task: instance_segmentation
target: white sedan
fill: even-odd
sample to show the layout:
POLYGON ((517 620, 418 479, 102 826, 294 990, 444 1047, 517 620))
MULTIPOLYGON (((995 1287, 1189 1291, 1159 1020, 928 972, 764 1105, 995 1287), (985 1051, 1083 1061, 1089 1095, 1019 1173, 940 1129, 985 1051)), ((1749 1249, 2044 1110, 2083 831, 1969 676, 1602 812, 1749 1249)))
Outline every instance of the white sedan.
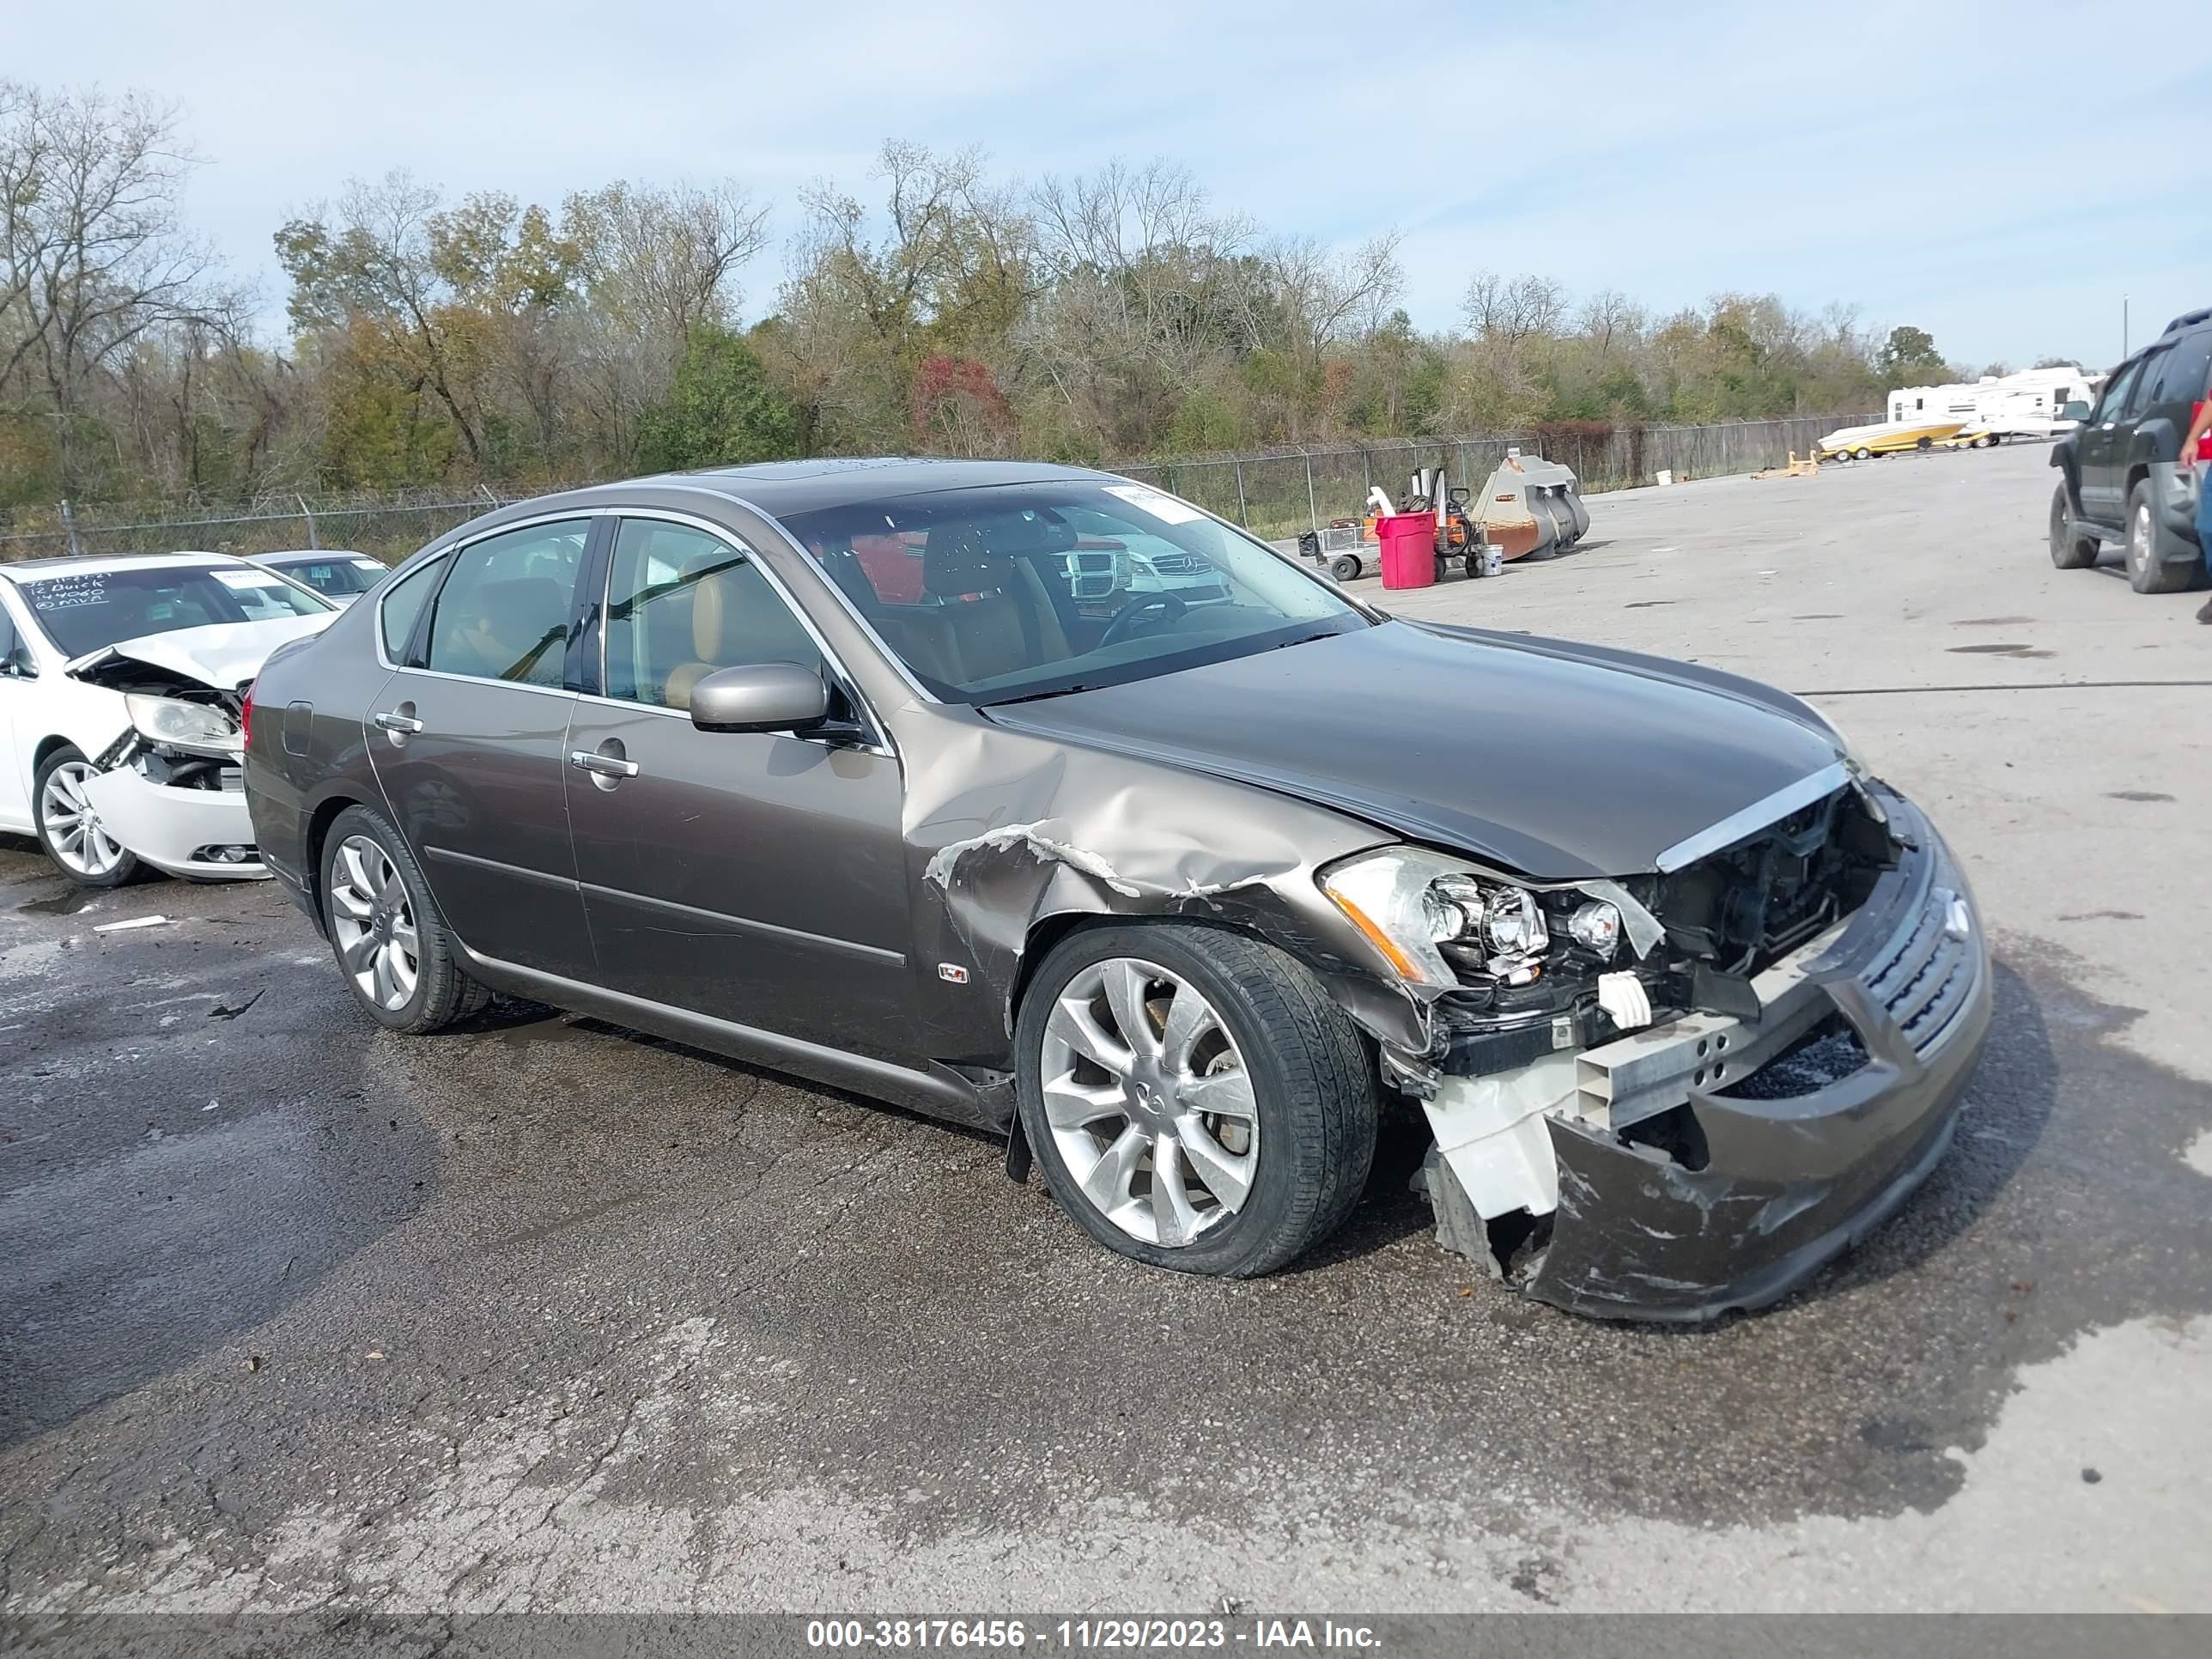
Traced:
POLYGON ((266 875, 254 843, 240 773, 246 693, 264 659, 277 646, 326 627, 337 608, 308 589, 240 559, 210 553, 152 556, 55 558, 0 565, 0 830, 34 835, 63 872, 82 886, 119 886, 143 865, 194 878, 258 878, 266 875))

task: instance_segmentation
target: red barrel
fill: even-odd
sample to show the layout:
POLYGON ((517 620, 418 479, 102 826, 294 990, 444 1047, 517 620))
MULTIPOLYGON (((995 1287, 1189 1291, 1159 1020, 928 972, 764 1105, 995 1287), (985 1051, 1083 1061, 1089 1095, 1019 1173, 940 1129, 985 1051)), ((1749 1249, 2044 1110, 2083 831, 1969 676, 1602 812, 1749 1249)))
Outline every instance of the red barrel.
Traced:
POLYGON ((1379 542, 1382 585, 1386 589, 1408 589, 1433 585, 1437 574, 1434 544, 1437 520, 1433 511, 1379 516, 1376 526, 1379 542))

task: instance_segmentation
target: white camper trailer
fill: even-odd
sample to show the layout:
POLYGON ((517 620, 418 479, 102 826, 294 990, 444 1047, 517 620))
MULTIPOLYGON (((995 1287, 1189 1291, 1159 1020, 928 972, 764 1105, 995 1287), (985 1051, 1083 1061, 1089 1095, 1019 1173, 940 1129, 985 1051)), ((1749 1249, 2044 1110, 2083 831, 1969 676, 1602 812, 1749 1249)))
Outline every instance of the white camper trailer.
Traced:
POLYGON ((1958 421, 1959 429, 1944 441, 1948 447, 1989 447, 2010 438, 2049 438, 2072 428, 2075 422, 2062 412, 2069 403, 2090 403, 2103 376, 2088 374, 2075 365, 2058 365, 1999 376, 1984 376, 1972 383, 1902 388, 1890 394, 1888 410, 1891 422, 1958 421))

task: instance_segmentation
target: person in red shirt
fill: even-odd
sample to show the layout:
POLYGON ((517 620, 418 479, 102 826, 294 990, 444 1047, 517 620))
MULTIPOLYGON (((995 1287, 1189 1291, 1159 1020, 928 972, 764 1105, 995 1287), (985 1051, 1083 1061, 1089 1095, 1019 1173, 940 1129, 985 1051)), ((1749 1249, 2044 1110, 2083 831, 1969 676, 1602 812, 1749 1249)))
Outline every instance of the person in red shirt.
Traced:
MULTIPOLYGON (((2197 532, 2209 573, 2212 573, 2212 462, 2200 457, 2200 441, 2212 435, 2212 397, 2197 405, 2197 414, 2179 451, 2179 465, 2185 468, 2194 465, 2197 472, 2198 491, 2197 532)), ((2198 623, 2212 624, 2212 599, 2197 614, 2198 623)))

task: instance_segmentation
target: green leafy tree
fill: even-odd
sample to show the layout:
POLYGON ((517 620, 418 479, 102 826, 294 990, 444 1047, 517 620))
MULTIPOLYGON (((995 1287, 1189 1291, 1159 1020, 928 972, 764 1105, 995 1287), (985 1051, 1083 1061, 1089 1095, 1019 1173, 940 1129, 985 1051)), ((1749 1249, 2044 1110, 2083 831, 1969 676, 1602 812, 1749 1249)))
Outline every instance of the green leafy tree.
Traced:
POLYGON ((717 325, 696 329, 678 365, 667 398, 643 412, 639 423, 639 460, 648 470, 678 470, 788 458, 799 453, 799 414, 789 395, 769 380, 759 356, 744 338, 717 325))
POLYGON ((1944 381, 1951 376, 1951 368, 1936 349, 1931 336, 1919 328, 1902 325, 1893 328, 1876 356, 1875 367, 1886 390, 1914 384, 1932 384, 1944 381))

